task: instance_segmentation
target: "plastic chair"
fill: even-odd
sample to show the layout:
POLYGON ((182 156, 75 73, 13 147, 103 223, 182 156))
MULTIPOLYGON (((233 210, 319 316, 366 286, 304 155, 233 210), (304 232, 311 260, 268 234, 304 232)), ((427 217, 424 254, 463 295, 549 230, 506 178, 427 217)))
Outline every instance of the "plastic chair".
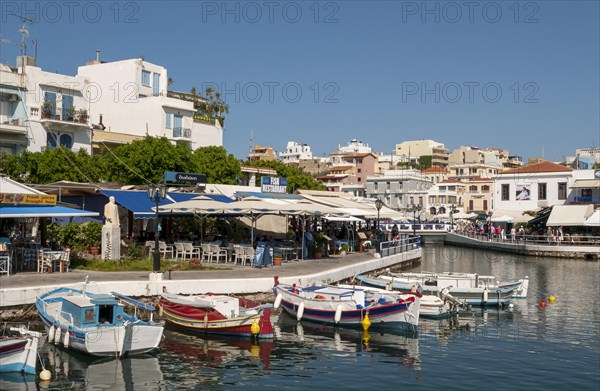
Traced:
POLYGON ((250 267, 251 266, 254 258, 255 252, 254 248, 250 246, 248 247, 244 247, 244 264, 249 263, 250 267))
POLYGON ((203 244, 201 245, 202 251, 202 261, 212 262, 212 255, 211 248, 209 244, 203 244))
POLYGON ((53 270, 52 260, 45 256, 43 250, 39 250, 38 254, 37 265, 37 271, 38 273, 42 273, 45 271, 51 273, 53 270))
POLYGON ((159 241, 159 251, 165 259, 173 259, 173 246, 169 245, 168 245, 163 241, 159 241), (169 257, 166 256, 169 255, 169 257))
POLYGON ((183 242, 176 242, 175 245, 175 258, 176 260, 181 258, 183 261, 185 258, 185 250, 183 242))
POLYGON ((244 249, 242 246, 238 245, 233 245, 234 251, 234 255, 233 260, 234 264, 237 264, 239 259, 240 266, 241 265, 243 265, 245 261, 244 249))
POLYGON ((183 243, 184 249, 184 258, 187 258, 188 254, 191 260, 192 259, 193 259, 195 255, 196 258, 200 257, 200 251, 199 249, 194 247, 192 242, 185 242, 183 243))
POLYGON ((6 274, 8 277, 10 274, 10 266, 11 268, 10 261, 10 257, 7 252, 7 254, 4 254, 0 255, 0 274, 6 274))
POLYGON ((226 264, 227 260, 228 253, 226 249, 222 248, 218 245, 210 245, 212 256, 215 260, 217 264, 222 258, 226 264))

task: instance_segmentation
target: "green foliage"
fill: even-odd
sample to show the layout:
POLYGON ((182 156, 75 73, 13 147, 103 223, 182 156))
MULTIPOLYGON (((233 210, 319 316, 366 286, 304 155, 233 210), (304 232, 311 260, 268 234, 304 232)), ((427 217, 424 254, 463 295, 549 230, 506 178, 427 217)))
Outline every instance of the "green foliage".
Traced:
POLYGON ((315 180, 313 177, 308 174, 304 173, 297 167, 286 166, 284 163, 276 161, 258 161, 254 162, 247 162, 243 164, 264 167, 268 167, 276 170, 279 177, 285 177, 287 180, 287 187, 288 193, 292 193, 299 189, 312 190, 327 190, 324 184, 315 180))
POLYGON ((207 180, 209 183, 228 184, 237 184, 237 178, 241 177, 240 162, 231 154, 228 155, 226 150, 222 147, 212 146, 196 149, 192 154, 190 167, 192 168, 191 172, 199 173, 203 173, 207 175, 207 180))
MULTIPOLYGON (((105 272, 114 271, 153 271, 153 260, 147 257, 137 258, 130 258, 126 257, 122 262, 118 262, 108 261, 96 258, 88 259, 74 257, 71 263, 71 267, 78 270, 105 271, 105 272)), ((218 268, 203 266, 197 262, 187 261, 163 260, 161 262, 161 270, 179 270, 183 271, 188 270, 229 270, 226 268, 218 268)))
POLYGON ((78 249, 82 249, 80 241, 80 224, 70 223, 61 227, 59 231, 57 236, 59 242, 61 246, 68 246, 72 248, 78 249))
POLYGON ((422 156, 420 157, 419 158, 419 169, 422 170, 429 168, 432 166, 432 156, 422 156))
POLYGON ((80 231, 77 237, 78 243, 85 248, 100 247, 102 242, 102 224, 98 222, 91 221, 87 221, 80 225, 80 231))

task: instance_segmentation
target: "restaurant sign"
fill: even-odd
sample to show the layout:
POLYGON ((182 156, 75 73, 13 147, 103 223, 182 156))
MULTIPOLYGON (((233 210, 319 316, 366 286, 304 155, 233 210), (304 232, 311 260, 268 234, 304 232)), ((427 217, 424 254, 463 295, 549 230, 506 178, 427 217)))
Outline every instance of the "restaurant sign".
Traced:
POLYGON ((264 176, 261 182, 261 191, 264 193, 287 193, 287 178, 272 177, 268 177, 264 176))
POLYGON ((207 183, 207 178, 205 174, 186 173, 176 172, 165 172, 164 177, 166 183, 184 184, 201 185, 207 183))
POLYGON ((56 205, 57 195, 33 194, 7 193, 0 193, 0 203, 3 204, 35 205, 56 205))

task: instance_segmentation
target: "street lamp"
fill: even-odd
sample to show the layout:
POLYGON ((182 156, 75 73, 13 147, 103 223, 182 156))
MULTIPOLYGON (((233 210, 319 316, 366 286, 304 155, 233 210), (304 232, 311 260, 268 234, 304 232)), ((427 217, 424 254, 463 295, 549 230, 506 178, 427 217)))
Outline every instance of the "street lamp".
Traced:
MULTIPOLYGON (((375 206, 377 210, 377 238, 378 248, 379 246, 380 236, 379 223, 380 215, 380 211, 384 204, 382 200, 378 198, 375 202, 375 206)), ((378 251, 376 252, 379 252, 379 248, 378 251)))
POLYGON ((453 203, 451 206, 450 216, 451 220, 451 227, 450 232, 453 232, 454 225, 453 224, 453 217, 455 205, 453 203))
POLYGON ((150 199, 156 203, 155 216, 155 237, 154 250, 153 271, 156 273, 160 272, 160 263, 159 240, 159 229, 158 231, 159 218, 158 213, 159 203, 162 199, 166 198, 167 192, 167 187, 164 185, 160 185, 150 184, 147 189, 147 193, 150 199))
POLYGON ((413 203, 412 207, 413 217, 413 236, 416 236, 416 227, 415 223, 416 219, 416 213, 421 211, 421 205, 414 205, 413 203))

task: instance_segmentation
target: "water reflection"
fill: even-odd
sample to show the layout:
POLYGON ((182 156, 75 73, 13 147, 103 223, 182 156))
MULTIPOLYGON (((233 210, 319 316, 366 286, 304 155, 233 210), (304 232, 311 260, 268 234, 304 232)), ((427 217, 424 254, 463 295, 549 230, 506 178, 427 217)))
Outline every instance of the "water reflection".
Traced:
POLYGON ((47 384, 40 382, 42 388, 48 386, 52 388, 69 389, 102 390, 110 389, 117 390, 132 390, 136 389, 153 390, 164 389, 164 380, 157 357, 150 355, 141 355, 118 359, 108 358, 96 358, 87 356, 46 343, 41 350, 41 356, 46 368, 52 372, 52 380, 47 384))
POLYGON ((419 357, 419 341, 416 335, 410 332, 389 330, 382 332, 368 331, 364 332, 354 329, 337 327, 330 325, 307 322, 299 322, 285 312, 281 312, 274 323, 275 332, 278 339, 284 339, 288 342, 298 342, 313 349, 330 350, 335 351, 337 356, 350 355, 360 355, 376 353, 388 358, 394 358, 395 362, 405 367, 416 371, 420 370, 421 363, 419 357))

